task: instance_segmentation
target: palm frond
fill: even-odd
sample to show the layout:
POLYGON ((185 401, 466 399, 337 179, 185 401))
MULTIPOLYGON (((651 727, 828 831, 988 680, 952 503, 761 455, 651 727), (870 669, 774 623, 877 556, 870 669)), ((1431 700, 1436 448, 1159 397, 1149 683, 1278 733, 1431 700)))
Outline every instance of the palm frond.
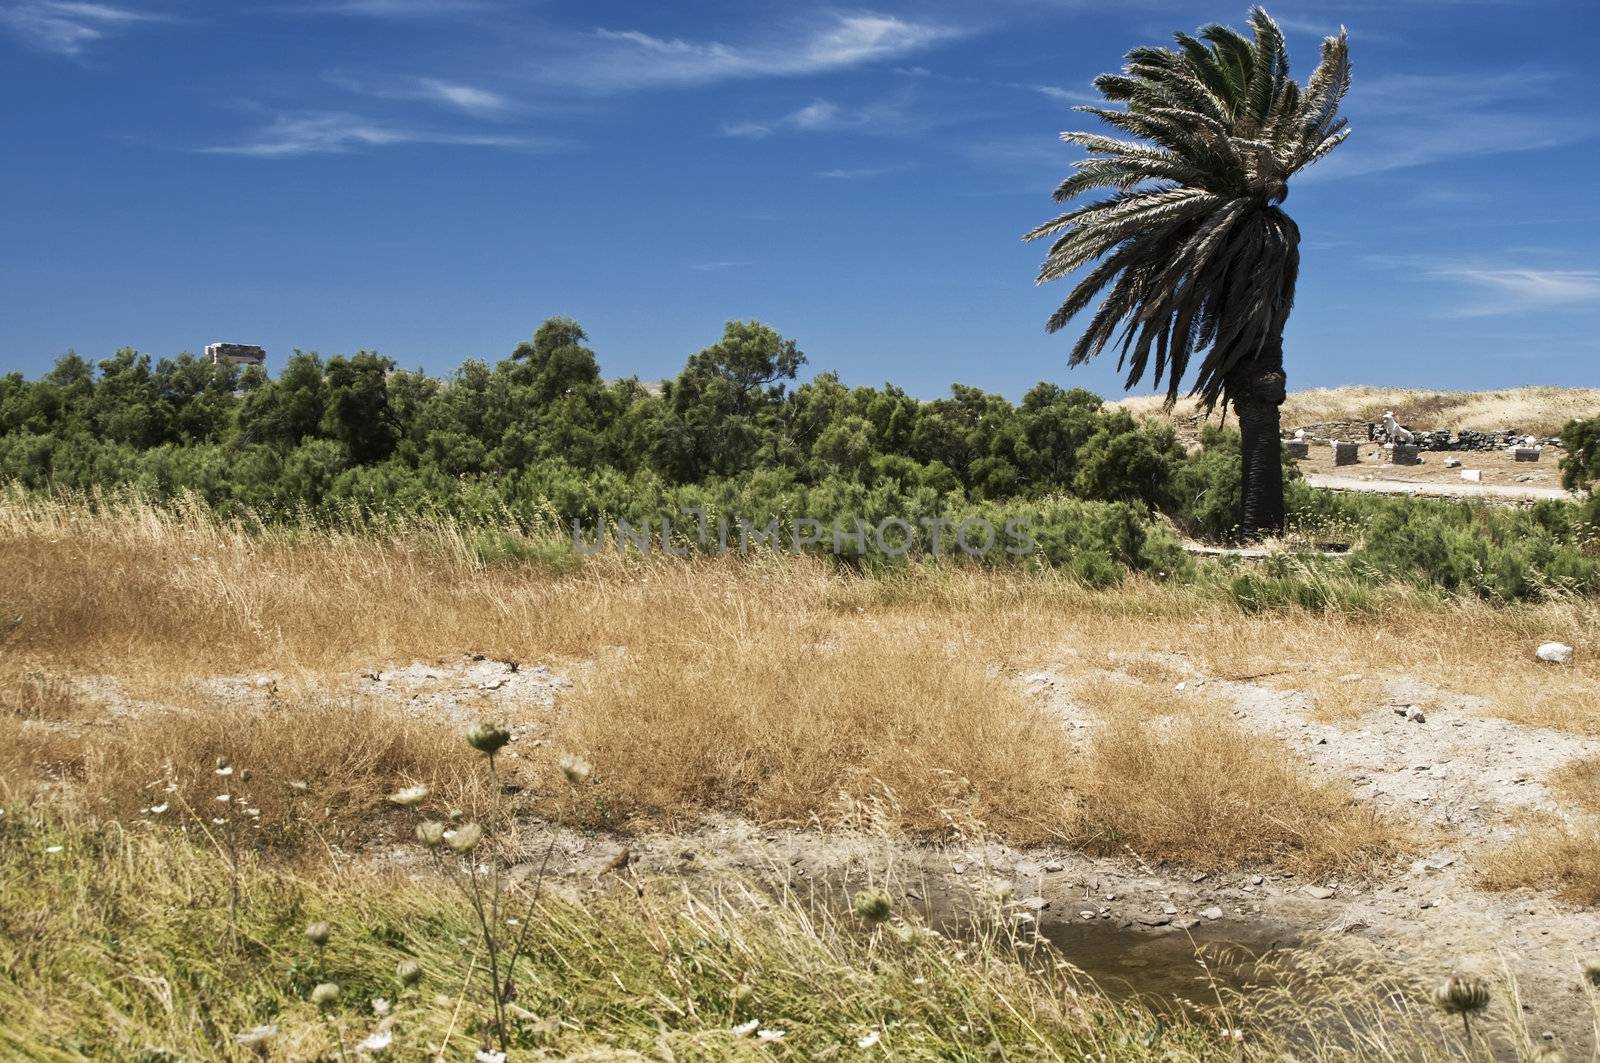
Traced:
POLYGON ((1263 8, 1255 7, 1248 17, 1249 36, 1217 23, 1174 36, 1177 48, 1141 47, 1128 51, 1122 73, 1100 75, 1093 84, 1110 106, 1079 107, 1121 135, 1068 131, 1061 138, 1087 152, 1054 193, 1064 203, 1098 188, 1113 194, 1062 213, 1025 234, 1025 239, 1053 238, 1038 275, 1040 284, 1086 271, 1045 325, 1053 333, 1096 306, 1068 357, 1075 366, 1115 345, 1130 388, 1146 377, 1174 402, 1193 367, 1191 390, 1207 408, 1232 401, 1242 367, 1276 346, 1292 307, 1299 262, 1299 230, 1280 206, 1293 174, 1327 155, 1350 134, 1339 109, 1351 83, 1348 39, 1344 31, 1322 42, 1320 61, 1303 86, 1292 80, 1283 32, 1263 8))

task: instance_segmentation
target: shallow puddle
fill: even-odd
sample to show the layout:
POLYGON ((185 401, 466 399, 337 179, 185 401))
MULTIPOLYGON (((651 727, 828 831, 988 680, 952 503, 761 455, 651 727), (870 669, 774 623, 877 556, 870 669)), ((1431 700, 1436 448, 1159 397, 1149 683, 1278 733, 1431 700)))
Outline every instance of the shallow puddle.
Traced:
POLYGON ((1293 946, 1297 941, 1290 927, 1268 924, 1198 924, 1188 929, 1121 927, 1108 920, 1045 920, 1038 931, 1060 951, 1062 958, 1085 973, 1108 995, 1118 998, 1136 997, 1153 1006, 1184 1001, 1203 1006, 1216 1006, 1219 992, 1240 991, 1273 979, 1259 961, 1293 946))

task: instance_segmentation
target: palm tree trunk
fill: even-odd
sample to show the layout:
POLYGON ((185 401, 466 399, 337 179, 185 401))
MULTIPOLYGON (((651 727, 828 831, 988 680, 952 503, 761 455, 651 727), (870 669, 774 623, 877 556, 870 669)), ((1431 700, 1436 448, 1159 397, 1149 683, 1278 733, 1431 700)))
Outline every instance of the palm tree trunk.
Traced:
POLYGON ((1239 528, 1241 539, 1252 540, 1283 533, 1286 518, 1281 457, 1281 430, 1280 407, 1286 396, 1281 334, 1272 339, 1252 361, 1240 367, 1231 390, 1241 429, 1242 501, 1239 528))

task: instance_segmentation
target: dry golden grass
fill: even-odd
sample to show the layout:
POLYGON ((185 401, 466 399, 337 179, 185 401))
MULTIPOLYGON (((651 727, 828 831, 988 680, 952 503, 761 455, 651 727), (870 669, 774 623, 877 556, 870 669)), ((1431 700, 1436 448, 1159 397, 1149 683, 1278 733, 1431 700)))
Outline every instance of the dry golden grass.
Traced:
MULTIPOLYGON (((1418 430, 1465 429, 1496 431, 1510 428, 1540 436, 1556 435, 1569 420, 1600 416, 1600 388, 1527 387, 1498 391, 1456 392, 1360 386, 1292 391, 1282 409, 1283 424, 1293 426, 1347 420, 1377 422, 1385 410, 1393 410, 1401 422, 1418 430)), ((1119 404, 1142 416, 1165 417, 1162 397, 1136 396, 1121 400, 1119 404)), ((1172 411, 1174 417, 1185 418, 1195 414, 1194 401, 1184 399, 1172 411)))
POLYGON ((1549 815, 1527 817, 1512 842, 1488 857, 1484 863, 1484 880, 1489 887, 1510 889, 1528 887, 1556 890, 1563 899, 1585 906, 1600 905, 1600 758, 1589 758, 1568 764, 1552 773, 1547 781, 1554 792, 1574 813, 1567 820, 1549 815))
POLYGON ((1086 821, 1105 833, 1095 840, 1103 849, 1126 846, 1145 858, 1160 857, 1199 867, 1276 863, 1309 875, 1361 869, 1375 864, 1405 848, 1404 832, 1353 801, 1343 783, 1314 780, 1295 768, 1281 750, 1214 714, 1191 708, 1169 719, 1141 722, 1124 716, 1108 722, 1092 743, 1082 776, 1073 780, 1083 799, 1086 821))
POLYGON ((1549 782, 1557 794, 1586 814, 1600 816, 1600 757, 1571 762, 1551 774, 1549 782))
POLYGON ((1380 677, 1354 673, 1334 674, 1328 671, 1308 672, 1297 667, 1294 671, 1282 672, 1263 678, 1263 682, 1280 689, 1301 694, 1307 701, 1312 719, 1319 723, 1348 726, 1378 707, 1392 703, 1386 685, 1380 677))
POLYGON ((1585 907, 1600 906, 1600 817, 1589 816, 1569 824, 1550 815, 1525 818, 1512 842, 1480 861, 1481 880, 1486 887, 1493 889, 1517 889, 1528 888, 1554 890, 1560 899, 1585 907))
POLYGON ((987 828, 1022 843, 1072 835, 1076 816, 1061 782, 1073 755, 1062 728, 1043 710, 985 667, 980 653, 941 646, 924 632, 849 622, 844 632, 824 642, 829 625, 777 600, 769 610, 745 616, 738 629, 670 628, 644 634, 614 667, 598 671, 564 705, 552 747, 581 751, 595 764, 609 815, 685 824, 708 808, 731 809, 762 821, 837 822, 862 802, 882 801, 894 808, 898 827, 918 832, 987 828))
POLYGON ((1355 803, 1344 783, 1314 779, 1294 766, 1283 747, 1244 730, 1228 716, 1229 701, 1208 696, 1204 687, 1177 688, 1183 673, 1162 662, 1147 659, 1119 662, 1119 675, 1086 670, 1072 686, 1072 701, 1101 722, 1088 747, 1075 763, 1070 782, 1081 801, 1082 843, 1103 849, 1130 848, 1148 859, 1151 853, 1194 866, 1278 863, 1308 874, 1373 866, 1410 844, 1405 830, 1355 803))
POLYGON ((0 670, 0 714, 28 720, 64 720, 73 718, 82 708, 80 700, 70 683, 63 677, 16 661, 5 661, 0 670))
POLYGON ((90 727, 65 727, 14 719, 0 719, 0 795, 9 801, 36 795, 42 787, 56 787, 64 799, 101 817, 175 825, 205 823, 214 815, 218 794, 228 789, 242 807, 259 808, 262 844, 285 849, 368 840, 382 821, 374 818, 387 807, 387 795, 406 783, 424 783, 449 803, 473 813, 489 806, 474 756, 453 729, 382 705, 287 700, 266 708, 201 702, 136 715, 90 727), (236 769, 230 777, 219 777, 215 770, 221 756, 236 769))
MULTIPOLYGON (((41 675, 114 675, 149 699, 171 701, 196 678, 270 670, 287 673, 286 688, 313 692, 334 673, 474 651, 525 662, 595 662, 549 723, 553 743, 530 757, 544 766, 561 750, 584 754, 596 764, 603 804, 582 811, 596 821, 680 823, 711 809, 771 820, 835 820, 860 801, 882 801, 907 831, 981 826, 1021 842, 1049 837, 1140 846, 1145 859, 1278 860, 1313 867, 1363 863, 1396 843, 1334 789, 1301 781, 1290 751, 1205 717, 1177 716, 1198 747, 1176 744, 1154 723, 1183 670, 1145 657, 1170 653, 1202 673, 1226 677, 1406 673, 1460 693, 1503 694, 1496 712, 1600 734, 1597 664, 1589 653, 1559 671, 1534 663, 1530 648, 1548 638, 1592 646, 1597 610, 1581 600, 1502 610, 1469 603, 1444 608, 1398 591, 1378 618, 1296 612, 1250 615, 1204 590, 1135 581, 1098 593, 1048 575, 941 567, 884 576, 853 575, 811 560, 593 559, 572 572, 474 563, 462 529, 444 522, 385 529, 248 533, 195 512, 179 515, 134 503, 103 504, 103 510, 10 497, 0 507, 0 612, 22 618, 2 648, 41 675), (1118 743, 1072 753, 1047 709, 1017 691, 1015 670, 1065 662, 1087 684, 1108 667, 1133 676, 1118 743)), ((290 710, 264 715, 182 699, 183 719, 103 721, 65 732, 7 713, 0 762, 13 786, 37 761, 62 766, 93 799, 133 808, 167 763, 206 766, 217 751, 258 765, 258 776, 315 775, 351 787, 337 799, 369 809, 396 778, 413 775, 450 786, 445 728, 306 696, 290 710)), ((47 706, 42 690, 22 700, 47 706)))

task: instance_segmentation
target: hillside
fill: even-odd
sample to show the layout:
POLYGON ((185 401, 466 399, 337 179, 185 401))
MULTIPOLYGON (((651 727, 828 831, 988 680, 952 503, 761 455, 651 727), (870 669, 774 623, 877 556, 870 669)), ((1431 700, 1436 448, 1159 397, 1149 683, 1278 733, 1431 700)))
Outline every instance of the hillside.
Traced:
MULTIPOLYGON (((1282 413, 1284 428, 1338 421, 1378 421, 1386 410, 1393 410, 1401 423, 1418 430, 1464 429, 1495 431, 1509 428, 1541 437, 1556 435, 1570 419, 1600 416, 1600 388, 1572 388, 1537 386, 1491 391, 1442 391, 1357 385, 1338 388, 1291 391, 1282 413)), ((1115 403, 1139 416, 1168 419, 1181 424, 1195 417, 1194 401, 1185 398, 1168 414, 1159 396, 1131 396, 1115 403)))

